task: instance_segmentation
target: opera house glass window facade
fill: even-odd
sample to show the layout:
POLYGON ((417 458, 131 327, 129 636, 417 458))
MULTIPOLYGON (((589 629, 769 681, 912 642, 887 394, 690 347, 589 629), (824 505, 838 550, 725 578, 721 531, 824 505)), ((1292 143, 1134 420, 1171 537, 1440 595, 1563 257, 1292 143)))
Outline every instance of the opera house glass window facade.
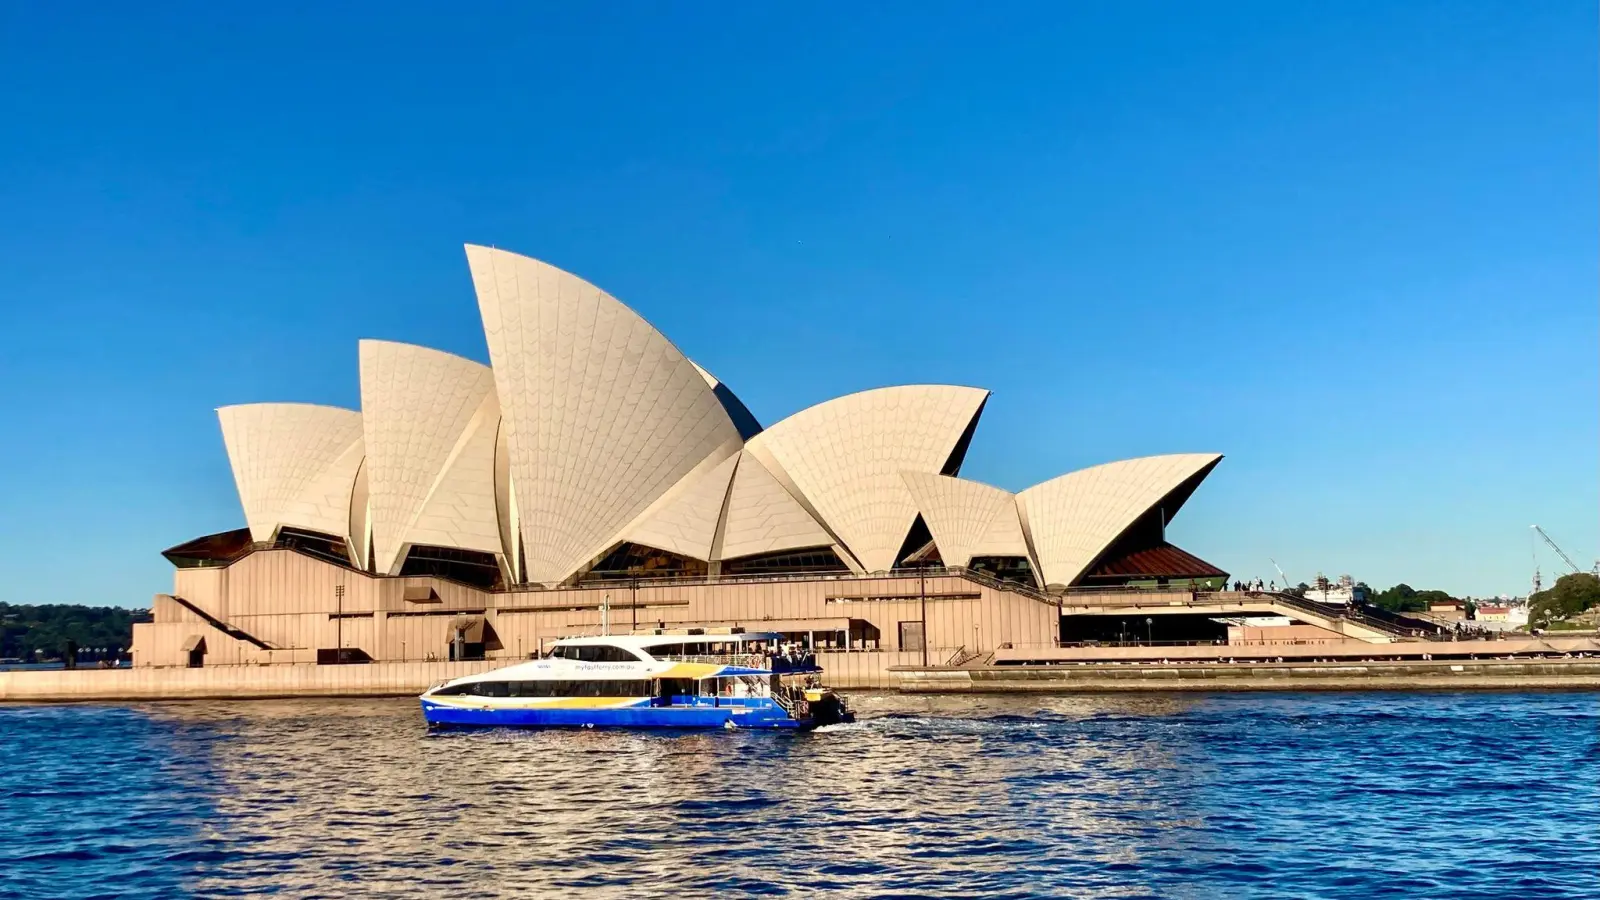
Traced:
POLYGON ((1217 453, 1180 453, 1105 463, 1014 492, 959 477, 989 393, 977 387, 923 384, 878 388, 835 398, 763 427, 734 393, 627 305, 573 274, 513 252, 468 245, 465 254, 489 350, 489 365, 424 347, 381 340, 359 341, 360 410, 287 402, 225 406, 217 414, 243 511, 243 528, 187 541, 165 552, 176 568, 174 593, 156 598, 155 619, 135 637, 136 665, 189 665, 185 644, 204 643, 206 665, 315 661, 318 650, 358 649, 373 661, 442 658, 471 630, 489 658, 529 656, 553 639, 600 629, 760 627, 876 658, 867 668, 894 665, 896 654, 966 653, 1003 642, 1053 639, 1052 593, 1088 585, 1218 583, 1226 574, 1166 541, 1166 526, 1221 458, 1217 453))

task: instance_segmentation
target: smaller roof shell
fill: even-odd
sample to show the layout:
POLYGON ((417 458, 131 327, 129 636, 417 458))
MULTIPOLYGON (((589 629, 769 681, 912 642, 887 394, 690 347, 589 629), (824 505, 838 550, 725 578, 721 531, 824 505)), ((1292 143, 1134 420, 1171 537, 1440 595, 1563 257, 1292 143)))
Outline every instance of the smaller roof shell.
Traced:
POLYGON ((1143 515, 1166 502, 1162 513, 1169 522, 1195 487, 1223 457, 1215 453, 1189 453, 1146 457, 1107 463, 1063 475, 1024 490, 1017 495, 1025 531, 1046 584, 1067 586, 1075 583, 1110 544, 1143 515))
POLYGON ((1032 558, 1022 529, 1014 494, 980 482, 949 476, 917 472, 902 472, 902 477, 926 523, 945 564, 952 566, 968 566, 974 557, 997 556, 1032 558))
POLYGON ((359 412, 336 407, 296 403, 261 403, 221 407, 217 412, 237 488, 254 541, 271 541, 283 525, 348 538, 351 491, 363 457, 362 418, 359 412))

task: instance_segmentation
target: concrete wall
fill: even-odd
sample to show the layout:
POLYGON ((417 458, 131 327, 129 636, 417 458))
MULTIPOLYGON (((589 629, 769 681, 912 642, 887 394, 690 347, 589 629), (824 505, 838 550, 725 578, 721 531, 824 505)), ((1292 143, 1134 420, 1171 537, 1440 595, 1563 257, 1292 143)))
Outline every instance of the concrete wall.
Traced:
POLYGON ((1233 645, 1264 644, 1322 644, 1342 642, 1346 639, 1333 631, 1312 625, 1300 624, 1265 627, 1253 626, 1228 626, 1228 644, 1233 645))

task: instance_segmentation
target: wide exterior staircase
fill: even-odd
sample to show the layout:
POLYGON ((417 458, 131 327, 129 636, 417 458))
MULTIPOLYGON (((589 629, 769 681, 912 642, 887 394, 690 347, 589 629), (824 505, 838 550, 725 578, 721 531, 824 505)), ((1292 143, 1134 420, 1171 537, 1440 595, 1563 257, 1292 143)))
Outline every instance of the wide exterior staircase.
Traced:
MULTIPOLYGON (((997 578, 983 571, 951 567, 927 570, 927 574, 953 575, 998 591, 1016 594, 1067 612, 1091 596, 1097 598, 1116 597, 1114 606, 1143 606, 1151 602, 1172 613, 1180 606, 1199 613, 1223 606, 1219 613, 1238 612, 1282 614, 1356 640, 1422 640, 1448 638, 1446 631, 1432 623, 1372 607, 1360 607, 1320 603, 1281 591, 1206 592, 1179 588, 1099 589, 1070 590, 1061 595, 1048 593, 1026 584, 997 578)), ((904 576, 910 570, 902 570, 895 573, 904 576)), ((965 655, 964 647, 954 655, 965 655)), ((968 659, 955 665, 969 664, 968 659)))
POLYGON ((1326 619, 1348 621, 1395 638, 1410 639, 1428 639, 1443 636, 1444 630, 1435 625, 1373 607, 1360 607, 1321 603, 1283 592, 1254 592, 1260 594, 1269 594, 1277 604, 1326 619))
POLYGON ((233 638, 250 644, 261 650, 274 650, 283 649, 216 617, 200 606, 180 596, 168 595, 176 602, 205 621, 210 626, 233 638))
POLYGON ((1316 602, 1280 591, 1201 591, 1167 588, 1085 588, 1069 590, 1059 598, 1063 614, 1114 615, 1138 611, 1142 614, 1207 614, 1219 617, 1245 615, 1278 615, 1321 628, 1349 639, 1370 642, 1438 639, 1445 637, 1441 629, 1431 628, 1408 617, 1384 614, 1374 615, 1372 610, 1316 602))

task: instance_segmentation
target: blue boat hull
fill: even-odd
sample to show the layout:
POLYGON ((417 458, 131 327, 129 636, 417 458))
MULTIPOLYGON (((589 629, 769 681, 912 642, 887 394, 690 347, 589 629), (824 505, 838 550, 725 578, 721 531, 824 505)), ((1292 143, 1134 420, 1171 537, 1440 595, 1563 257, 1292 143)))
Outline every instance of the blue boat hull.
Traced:
POLYGON ((451 727, 514 727, 525 728, 550 727, 711 729, 732 727, 742 729, 802 729, 812 727, 812 720, 797 720, 775 705, 737 705, 633 706, 617 708, 560 708, 474 706, 438 703, 424 697, 421 701, 423 714, 429 725, 451 727))

